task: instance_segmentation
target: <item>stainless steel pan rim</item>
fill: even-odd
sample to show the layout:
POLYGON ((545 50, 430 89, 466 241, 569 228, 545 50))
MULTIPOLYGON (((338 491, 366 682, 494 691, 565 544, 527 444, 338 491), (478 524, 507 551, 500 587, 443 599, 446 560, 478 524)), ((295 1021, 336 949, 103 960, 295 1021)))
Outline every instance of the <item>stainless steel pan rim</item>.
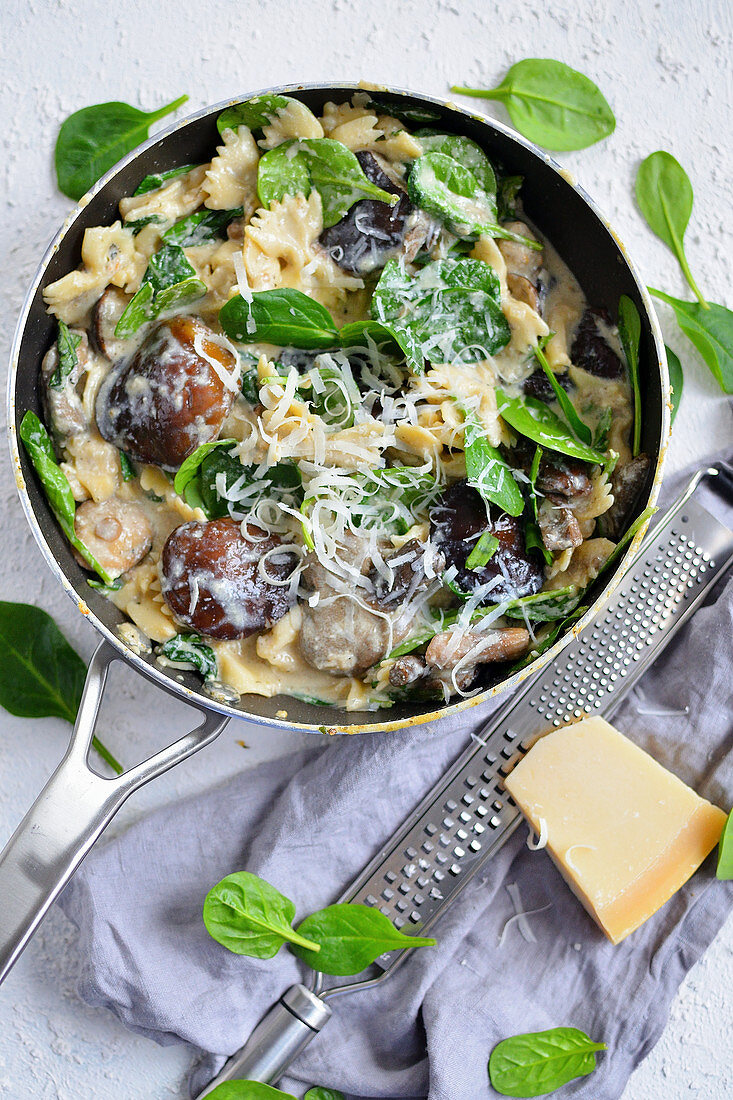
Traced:
MULTIPOLYGON (((457 715, 518 684, 556 658, 565 646, 594 618, 619 583, 645 532, 640 529, 591 607, 563 637, 527 667, 477 695, 425 713, 370 723, 351 722, 351 712, 332 707, 328 726, 246 712, 246 696, 242 696, 243 708, 227 705, 181 682, 172 674, 139 656, 89 607, 83 595, 74 587, 51 549, 30 498, 22 471, 16 427, 17 408, 16 395, 22 340, 33 302, 47 267, 67 233, 93 197, 131 163, 162 140, 195 122, 216 115, 227 107, 261 94, 340 93, 362 90, 397 97, 409 97, 478 122, 521 147, 540 160, 583 200, 614 240, 635 283, 649 323, 663 395, 655 470, 646 505, 656 504, 669 436, 669 384, 663 338, 654 308, 644 284, 617 235, 597 205, 571 175, 549 155, 502 123, 438 98, 392 87, 343 82, 283 85, 245 94, 202 109, 155 134, 105 174, 71 211, 44 254, 22 306, 11 349, 7 410, 10 449, 19 495, 32 532, 51 571, 78 608, 122 659, 160 687, 199 708, 204 707, 224 715, 284 730, 337 733, 386 732, 457 715)), ((31 365, 36 373, 38 362, 31 365)))

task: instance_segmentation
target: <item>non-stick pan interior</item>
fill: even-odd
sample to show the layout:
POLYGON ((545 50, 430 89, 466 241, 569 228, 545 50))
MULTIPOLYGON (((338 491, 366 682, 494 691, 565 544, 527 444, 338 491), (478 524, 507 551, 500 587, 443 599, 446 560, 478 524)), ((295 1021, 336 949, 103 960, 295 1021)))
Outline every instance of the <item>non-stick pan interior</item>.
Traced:
MULTIPOLYGON (((660 362, 661 344, 655 340, 655 326, 638 284, 613 234, 579 192, 547 157, 498 126, 430 99, 389 91, 389 98, 398 96, 403 106, 428 108, 441 114, 440 128, 465 134, 475 140, 503 172, 524 177, 522 196, 527 214, 551 241, 579 281, 591 305, 605 307, 615 318, 620 295, 627 294, 636 304, 642 320, 640 368, 642 392, 642 447, 652 458, 648 483, 639 501, 638 512, 644 508, 658 483, 658 466, 666 426, 664 370, 660 362)), ((37 379, 41 360, 54 337, 54 321, 45 311, 42 288, 78 266, 83 235, 87 227, 110 223, 118 217, 118 200, 132 192, 145 174, 209 160, 220 138, 215 123, 221 106, 189 121, 150 144, 115 173, 72 221, 49 258, 28 307, 27 318, 15 346, 18 350, 14 410, 16 428, 28 408, 40 413, 37 379)), ((314 706, 282 695, 270 699, 252 695, 244 697, 233 713, 286 726, 345 729, 350 725, 365 728, 418 721, 434 712, 434 703, 401 704, 388 711, 352 714, 331 708, 314 706)), ((25 454, 20 454, 30 507, 40 530, 35 532, 47 557, 52 554, 82 605, 92 612, 91 620, 121 648, 115 632, 125 616, 85 583, 87 575, 77 564, 55 522, 25 454)), ((287 89, 319 114, 326 101, 342 102, 360 90, 357 86, 287 89)), ((151 656, 142 670, 177 690, 194 691, 205 705, 217 705, 201 691, 199 678, 189 673, 171 675, 158 667, 151 656)), ((613 584, 613 577, 605 579, 597 594, 613 584)))

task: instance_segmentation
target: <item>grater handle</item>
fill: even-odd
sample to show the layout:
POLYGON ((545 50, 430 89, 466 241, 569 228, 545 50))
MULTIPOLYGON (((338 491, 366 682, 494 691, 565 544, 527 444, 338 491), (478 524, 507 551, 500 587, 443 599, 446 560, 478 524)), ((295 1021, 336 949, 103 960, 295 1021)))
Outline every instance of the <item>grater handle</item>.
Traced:
POLYGON ((290 988, 259 1022, 243 1046, 229 1058, 222 1069, 198 1096, 196 1100, 202 1100, 220 1084, 235 1080, 242 1080, 268 1083, 277 1082, 295 1059, 319 1032, 331 1016, 332 1010, 324 1001, 302 985, 298 984, 290 988))

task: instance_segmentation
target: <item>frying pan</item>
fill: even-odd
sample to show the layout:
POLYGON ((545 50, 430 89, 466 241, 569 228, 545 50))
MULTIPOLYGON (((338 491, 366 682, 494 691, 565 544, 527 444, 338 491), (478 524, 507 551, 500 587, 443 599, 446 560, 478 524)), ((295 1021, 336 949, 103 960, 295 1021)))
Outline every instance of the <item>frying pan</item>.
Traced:
MULTIPOLYGON (((28 408, 41 414, 37 381, 41 359, 54 338, 54 322, 45 311, 42 289, 77 266, 85 229, 115 221, 120 198, 131 193, 145 174, 209 160, 219 139, 215 120, 222 110, 261 91, 209 107, 155 135, 106 174, 74 208, 46 251, 23 305, 12 346, 8 395, 8 418, 11 454, 21 501, 34 536, 52 572, 103 639, 90 664, 76 725, 64 758, 0 856, 0 982, 9 971, 49 907, 119 807, 133 791, 213 740, 231 718, 243 717, 281 729, 343 733, 395 730, 467 710, 501 691, 507 691, 548 662, 594 618, 622 576, 644 533, 641 529, 611 574, 597 583, 589 610, 563 637, 525 669, 499 681, 476 696, 435 709, 435 703, 403 703, 388 711, 353 714, 280 696, 269 699, 247 694, 235 706, 208 696, 195 674, 168 670, 156 664, 154 655, 135 652, 116 633, 126 617, 86 583, 87 574, 76 562, 18 440, 18 426, 28 408), (116 659, 127 663, 166 692, 182 699, 198 710, 201 720, 195 729, 118 778, 104 778, 92 769, 87 759, 109 666, 116 659)), ((506 173, 524 176, 523 197, 526 213, 547 236, 578 279, 590 304, 607 308, 614 317, 620 295, 627 294, 637 305, 641 319, 640 370, 643 408, 642 447, 652 460, 636 513, 656 500, 669 430, 669 388, 662 336, 647 292, 616 235, 582 188, 544 152, 501 124, 429 97, 397 89, 368 86, 370 94, 398 101, 402 109, 431 111, 439 116, 438 127, 472 137, 506 173)), ((344 102, 365 85, 296 85, 264 90, 296 97, 318 114, 327 101, 344 102)))

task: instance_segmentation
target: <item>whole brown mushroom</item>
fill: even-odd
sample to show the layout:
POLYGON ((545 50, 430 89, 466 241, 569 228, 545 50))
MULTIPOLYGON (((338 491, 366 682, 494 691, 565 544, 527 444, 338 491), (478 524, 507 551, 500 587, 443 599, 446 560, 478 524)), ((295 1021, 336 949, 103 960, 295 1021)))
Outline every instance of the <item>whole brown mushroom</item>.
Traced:
POLYGON ((100 389, 96 405, 96 418, 101 435, 135 460, 174 471, 200 445, 216 438, 239 390, 239 372, 235 353, 222 343, 222 338, 196 317, 178 316, 156 324, 132 357, 111 370, 100 389))
POLYGON ((239 522, 227 517, 206 522, 190 522, 177 527, 166 540, 161 557, 161 585, 164 598, 177 620, 188 628, 215 639, 233 639, 246 637, 270 627, 286 614, 294 601, 287 583, 273 583, 269 580, 287 582, 297 562, 296 556, 283 545, 279 537, 249 525, 249 538, 243 536, 239 522))
MULTIPOLYGON (((78 507, 74 519, 75 534, 111 577, 117 577, 126 572, 139 562, 148 552, 152 543, 152 528, 142 509, 134 503, 112 498, 97 502, 90 500, 83 503, 78 507)), ((83 566, 89 568, 88 563, 76 555, 83 566)))

